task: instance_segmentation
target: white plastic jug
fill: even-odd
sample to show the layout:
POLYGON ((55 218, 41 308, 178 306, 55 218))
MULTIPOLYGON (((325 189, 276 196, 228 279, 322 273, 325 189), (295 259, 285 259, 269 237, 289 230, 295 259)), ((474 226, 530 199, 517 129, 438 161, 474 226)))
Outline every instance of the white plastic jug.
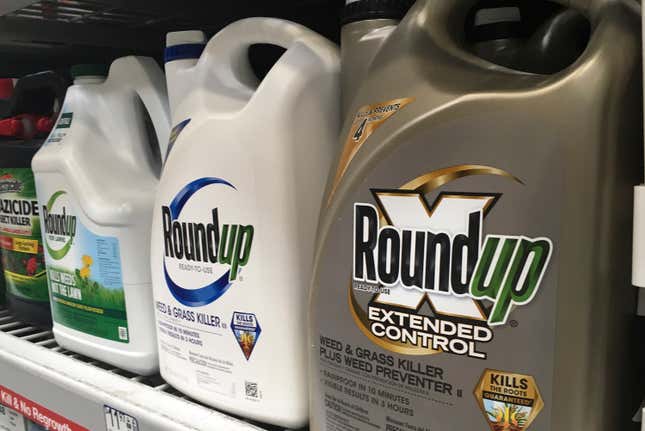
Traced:
POLYGON ((152 58, 132 57, 119 58, 111 65, 107 79, 98 72, 78 69, 74 83, 69 89, 55 128, 32 162, 37 189, 56 340, 62 347, 140 374, 153 374, 158 368, 149 261, 150 225, 160 163, 148 139, 145 110, 152 121, 162 156, 166 152, 170 120, 163 73, 152 58))
POLYGON ((220 409, 252 419, 288 427, 304 426, 308 419, 308 397, 306 348, 307 302, 314 238, 323 190, 338 134, 339 120, 339 53, 332 43, 300 25, 278 19, 254 18, 235 22, 216 35, 205 47, 202 32, 169 33, 166 70, 173 122, 171 148, 163 170, 154 213, 152 244, 152 269, 162 376, 173 386, 199 400, 220 409), (277 45, 287 49, 261 82, 255 77, 248 60, 248 46, 259 43, 277 45))

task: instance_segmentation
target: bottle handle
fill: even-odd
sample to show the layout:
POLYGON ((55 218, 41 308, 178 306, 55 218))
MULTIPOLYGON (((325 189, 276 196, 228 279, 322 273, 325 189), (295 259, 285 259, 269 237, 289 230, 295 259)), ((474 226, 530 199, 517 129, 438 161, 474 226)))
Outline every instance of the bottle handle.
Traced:
MULTIPOLYGON (((285 20, 273 18, 246 18, 230 24, 214 36, 206 46, 200 62, 204 62, 209 65, 216 65, 214 70, 224 85, 237 86, 241 85, 251 92, 254 92, 258 84, 258 80, 250 64, 248 56, 248 48, 254 44, 269 44, 278 46, 289 50, 296 44, 300 42, 307 44, 309 40, 323 38, 316 33, 301 25, 285 20)), ((214 66, 209 66, 210 70, 214 66)))
POLYGON ((110 79, 115 79, 138 95, 149 115, 153 124, 157 139, 162 163, 166 158, 170 132, 170 115, 165 78, 161 69, 151 57, 128 56, 114 60, 109 73, 110 79))

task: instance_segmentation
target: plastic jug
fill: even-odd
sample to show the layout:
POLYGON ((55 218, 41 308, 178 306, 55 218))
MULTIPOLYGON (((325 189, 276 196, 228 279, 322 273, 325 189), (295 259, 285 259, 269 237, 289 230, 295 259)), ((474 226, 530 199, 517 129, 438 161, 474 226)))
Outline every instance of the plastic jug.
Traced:
POLYGON ((69 88, 60 116, 52 133, 33 161, 51 299, 55 338, 62 347, 136 373, 149 374, 156 372, 158 365, 149 263, 149 245, 153 203, 160 167, 155 153, 165 154, 169 133, 169 113, 163 73, 152 58, 130 56, 115 60, 105 78, 105 68, 97 65, 80 65, 73 68, 74 85, 69 88), (147 133, 146 111, 153 125, 160 149, 152 148, 147 133))
POLYGON ((344 143, 330 177, 317 240, 311 303, 311 338, 312 430, 365 429, 454 430, 586 430, 629 429, 632 413, 641 401, 635 387, 634 291, 629 292, 632 186, 642 180, 642 135, 640 14, 636 2, 617 0, 565 1, 561 3, 584 14, 592 25, 590 39, 582 55, 570 66, 544 76, 497 66, 472 54, 463 34, 464 22, 475 1, 419 0, 375 52, 362 54, 373 56, 364 76, 353 76, 357 86, 340 136, 344 143))
POLYGON ((307 300, 316 225, 327 174, 336 145, 339 122, 339 58, 336 46, 301 25, 277 19, 255 18, 242 20, 227 26, 205 45, 202 32, 170 33, 167 38, 166 70, 173 123, 170 151, 160 181, 154 213, 152 244, 152 269, 162 376, 173 386, 208 405, 252 419, 287 427, 302 427, 308 420, 307 350, 306 345, 307 300), (248 46, 260 43, 280 46, 287 49, 260 83, 253 73, 248 60, 248 46))
MULTIPOLYGON (((0 224, 0 251, 4 268, 2 277, 7 287, 7 303, 13 314, 23 322, 34 325, 47 327, 51 326, 51 316, 36 192, 31 165, 33 156, 43 144, 44 139, 0 139, 0 224)), ((36 132, 35 118, 50 118, 58 115, 68 83, 67 79, 50 71, 25 76, 17 81, 14 89, 0 105, 0 110, 3 114, 13 116, 21 133, 25 132, 23 121, 32 127, 31 138, 36 132)))

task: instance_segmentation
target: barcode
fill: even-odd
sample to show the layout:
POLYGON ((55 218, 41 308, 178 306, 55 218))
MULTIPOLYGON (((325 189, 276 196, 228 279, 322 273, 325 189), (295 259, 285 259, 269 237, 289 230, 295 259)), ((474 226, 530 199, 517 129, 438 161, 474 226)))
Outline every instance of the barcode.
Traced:
POLYGON ((118 327, 118 335, 120 340, 128 340, 128 329, 125 327, 118 327))
POLYGON ((253 382, 245 382, 245 392, 247 397, 258 398, 258 384, 253 382))

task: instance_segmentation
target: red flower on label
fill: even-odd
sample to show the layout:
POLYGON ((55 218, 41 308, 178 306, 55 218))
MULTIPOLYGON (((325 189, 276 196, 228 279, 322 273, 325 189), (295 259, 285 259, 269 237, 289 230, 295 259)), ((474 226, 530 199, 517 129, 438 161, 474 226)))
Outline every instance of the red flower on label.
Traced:
POLYGON ((25 266, 27 274, 31 276, 35 274, 37 270, 38 266, 38 262, 36 258, 37 257, 30 257, 32 258, 28 259, 25 266))

